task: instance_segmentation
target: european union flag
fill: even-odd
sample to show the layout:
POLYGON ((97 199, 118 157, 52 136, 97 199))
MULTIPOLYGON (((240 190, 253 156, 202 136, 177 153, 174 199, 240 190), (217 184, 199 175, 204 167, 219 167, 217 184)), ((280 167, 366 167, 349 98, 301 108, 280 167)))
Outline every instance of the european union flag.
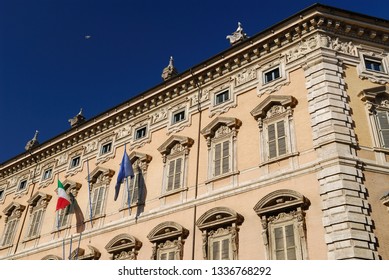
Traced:
POLYGON ((120 165, 120 169, 118 174, 117 181, 115 188, 115 193, 114 200, 116 201, 118 196, 121 184, 123 182, 124 178, 131 177, 131 178, 134 177, 134 173, 131 162, 130 161, 125 148, 124 151, 124 153, 121 164, 120 165))

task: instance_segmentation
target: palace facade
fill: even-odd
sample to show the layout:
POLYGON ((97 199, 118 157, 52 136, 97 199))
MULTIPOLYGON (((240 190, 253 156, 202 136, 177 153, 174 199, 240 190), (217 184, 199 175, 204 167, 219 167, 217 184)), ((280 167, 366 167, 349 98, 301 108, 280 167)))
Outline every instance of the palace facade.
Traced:
POLYGON ((185 260, 224 259, 248 260, 259 259, 389 259, 389 21, 322 5, 316 4, 253 36, 247 36, 239 23, 237 30, 227 37, 232 45, 223 52, 181 73, 177 72, 172 59, 162 74, 164 82, 89 120, 84 119, 81 112, 71 120, 71 129, 39 145, 37 135, 26 145, 26 152, 0 164, 0 259, 38 260, 43 259, 181 259, 185 260), (125 151, 129 157, 135 175, 121 183, 118 199, 114 200, 115 187, 120 166, 125 151), (56 210, 58 179, 74 201, 71 209, 56 210))

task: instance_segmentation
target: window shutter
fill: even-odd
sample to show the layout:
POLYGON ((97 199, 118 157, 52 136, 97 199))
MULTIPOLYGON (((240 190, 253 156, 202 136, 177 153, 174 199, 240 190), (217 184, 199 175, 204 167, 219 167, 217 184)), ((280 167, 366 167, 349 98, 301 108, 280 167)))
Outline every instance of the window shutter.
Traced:
POLYGON ((269 154, 269 158, 273 158, 277 156, 276 138, 275 125, 276 124, 272 124, 268 125, 268 136, 269 154))
POLYGON ((44 210, 39 210, 34 213, 36 218, 35 221, 35 222, 32 226, 32 231, 30 236, 36 236, 38 233, 39 227, 41 222, 43 211, 44 210))
POLYGON ((2 246, 9 245, 11 244, 11 240, 14 233, 14 232, 16 225, 17 220, 15 219, 13 220, 8 222, 7 225, 5 232, 3 241, 2 246))
POLYGON ((104 187, 98 187, 94 189, 93 201, 92 208, 93 217, 101 214, 101 210, 103 201, 104 191, 104 187))
POLYGON ((173 251, 169 252, 168 256, 168 260, 174 260, 175 258, 175 253, 176 252, 173 251))
POLYGON ((171 160, 169 163, 168 178, 167 190, 166 188, 167 192, 168 191, 172 190, 173 187, 174 175, 175 160, 171 160))
POLYGON ((285 130, 284 121, 279 121, 281 122, 277 122, 277 128, 278 146, 278 155, 281 155, 286 154, 286 143, 285 130))
POLYGON ((178 158, 174 161, 176 162, 175 167, 174 184, 174 189, 177 189, 181 187, 181 178, 182 162, 182 158, 178 158))
POLYGON ((229 172, 229 161, 230 153, 229 144, 230 144, 229 140, 224 142, 223 143, 223 153, 222 168, 222 172, 223 174, 229 172))
POLYGON ((285 259, 284 244, 283 228, 282 227, 278 227, 274 229, 275 247, 276 260, 283 260, 285 259))
POLYGON ((231 259, 229 257, 229 242, 230 242, 229 238, 225 239, 224 239, 221 241, 222 245, 221 259, 223 260, 227 260, 231 259))
POLYGON ((167 253, 163 253, 161 254, 160 255, 160 260, 167 260, 167 253))
POLYGON ((213 241, 212 244, 212 259, 215 260, 219 260, 220 258, 220 241, 213 241))
POLYGON ((285 228, 286 250, 287 248, 287 259, 290 260, 296 260, 296 249, 295 242, 293 225, 287 225, 285 228))
POLYGON ((388 113, 383 111, 379 111, 381 112, 377 112, 377 116, 379 124, 380 130, 381 135, 383 143, 383 147, 388 148, 389 148, 389 128, 388 113))
POLYGON ((221 174, 221 143, 219 143, 215 145, 214 163, 214 176, 217 176, 221 174))
POLYGON ((27 237, 28 236, 29 237, 33 236, 33 233, 37 217, 37 211, 36 211, 32 214, 32 218, 30 223, 30 227, 28 233, 27 237))
MULTIPOLYGON (((130 195, 130 204, 136 203, 138 199, 138 192, 140 175, 139 173, 135 173, 133 178, 130 179, 128 191, 129 192, 128 195, 130 195)), ((127 202, 128 204, 128 201, 127 202)))

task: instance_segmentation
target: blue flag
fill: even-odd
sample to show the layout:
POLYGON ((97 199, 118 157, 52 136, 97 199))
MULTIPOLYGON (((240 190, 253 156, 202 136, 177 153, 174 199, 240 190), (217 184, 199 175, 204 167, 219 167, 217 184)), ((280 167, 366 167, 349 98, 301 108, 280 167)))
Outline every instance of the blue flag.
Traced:
POLYGON ((131 177, 131 178, 134 177, 134 174, 131 162, 130 161, 125 148, 124 153, 118 174, 117 181, 115 188, 115 193, 114 200, 116 201, 118 196, 121 184, 123 182, 124 178, 131 177))

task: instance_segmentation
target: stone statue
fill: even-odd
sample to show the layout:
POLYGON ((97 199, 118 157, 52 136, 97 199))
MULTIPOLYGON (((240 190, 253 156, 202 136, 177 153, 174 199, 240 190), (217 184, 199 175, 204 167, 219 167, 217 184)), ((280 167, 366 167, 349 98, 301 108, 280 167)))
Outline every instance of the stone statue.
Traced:
POLYGON ((73 118, 68 120, 68 121, 70 124, 72 128, 73 128, 81 124, 85 121, 85 117, 82 114, 82 108, 81 108, 79 113, 74 117, 73 118))
POLYGON ((233 45, 249 37, 246 35, 248 34, 244 33, 242 26, 240 22, 238 22, 238 26, 237 30, 230 35, 226 36, 226 39, 229 39, 231 45, 233 45))
POLYGON ((37 129, 33 138, 34 139, 29 140, 26 145, 25 148, 26 151, 28 151, 35 147, 35 146, 39 145, 39 143, 37 139, 37 137, 39 132, 37 129))
POLYGON ((165 81, 177 75, 178 73, 177 69, 174 67, 173 62, 173 57, 171 56, 169 61, 169 65, 163 69, 163 71, 161 76, 163 79, 165 81))

